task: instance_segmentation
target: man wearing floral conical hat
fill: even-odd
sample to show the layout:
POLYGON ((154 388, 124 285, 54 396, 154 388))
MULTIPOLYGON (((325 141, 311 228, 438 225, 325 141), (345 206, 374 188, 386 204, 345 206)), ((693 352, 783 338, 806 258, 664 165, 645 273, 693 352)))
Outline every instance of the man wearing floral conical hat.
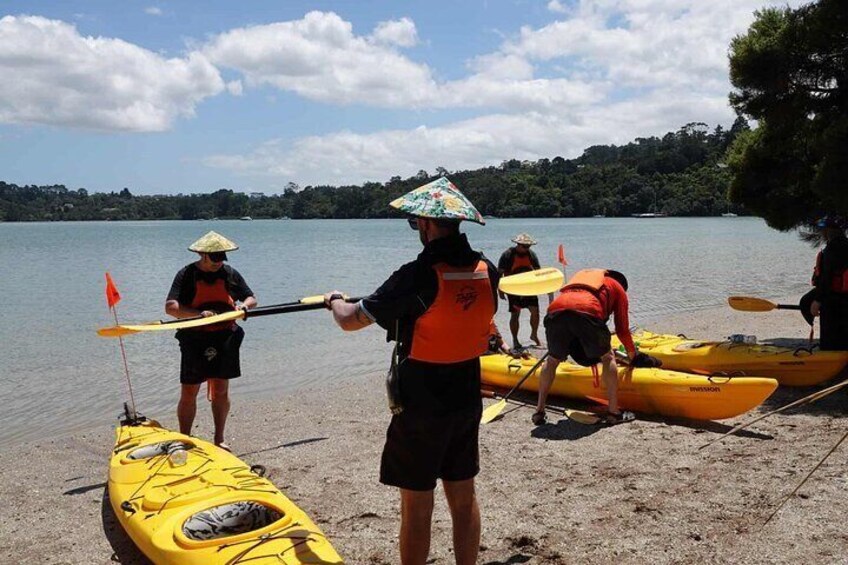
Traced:
MULTIPOLYGON (((181 329, 176 334, 181 350, 181 393, 177 413, 181 433, 190 435, 196 412, 196 398, 202 383, 207 381, 215 429, 214 443, 229 450, 224 440, 225 425, 230 405, 228 391, 229 380, 241 376, 239 351, 244 335, 243 329, 233 321, 191 329, 181 329)), ((224 263, 227 259, 227 253, 239 249, 236 244, 213 230, 190 245, 189 250, 198 253, 199 259, 181 269, 175 277, 165 304, 166 313, 176 318, 207 317, 239 308, 247 310, 256 306, 256 298, 240 273, 224 263)))
MULTIPOLYGON (((511 240, 515 245, 507 249, 501 256, 498 265, 501 276, 507 276, 529 271, 540 269, 538 256, 529 248, 538 242, 527 233, 520 233, 511 240)), ((520 314, 522 309, 528 309, 530 313, 531 334, 530 338, 537 346, 541 345, 538 335, 538 329, 540 320, 539 307, 539 301, 537 296, 518 296, 506 294, 499 292, 500 298, 508 300, 510 319, 509 323, 513 341, 513 348, 519 351, 522 347, 518 337, 520 322, 520 314)))
POLYGON ((325 299, 338 325, 348 331, 359 330, 375 322, 388 331, 387 339, 395 341, 397 358, 395 378, 389 380, 390 404, 393 413, 382 457, 380 482, 400 488, 401 512, 400 551, 402 564, 424 564, 429 553, 431 520, 437 479, 441 479, 452 518, 455 560, 460 565, 476 564, 480 539, 480 517, 473 481, 479 470, 478 431, 481 413, 479 356, 487 351, 490 325, 497 306, 498 271, 480 252, 474 251, 458 228, 462 220, 485 224, 481 215, 466 197, 444 176, 395 200, 389 205, 407 214, 409 225, 416 230, 424 248, 415 260, 400 267, 373 294, 355 304, 347 303, 340 292, 327 293, 325 299))

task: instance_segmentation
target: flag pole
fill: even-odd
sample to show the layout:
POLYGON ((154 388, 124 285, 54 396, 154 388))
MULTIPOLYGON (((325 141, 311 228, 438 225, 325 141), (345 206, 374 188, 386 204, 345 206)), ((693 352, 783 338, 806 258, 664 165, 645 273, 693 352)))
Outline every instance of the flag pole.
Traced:
MULTIPOLYGON (((117 313, 117 303, 121 297, 110 275, 107 271, 106 276, 106 287, 107 303, 113 315, 117 327, 119 324, 117 313)), ((137 420, 137 413, 128 365, 123 338, 119 335, 119 341, 123 364, 129 393, 131 409, 130 420, 137 420)))

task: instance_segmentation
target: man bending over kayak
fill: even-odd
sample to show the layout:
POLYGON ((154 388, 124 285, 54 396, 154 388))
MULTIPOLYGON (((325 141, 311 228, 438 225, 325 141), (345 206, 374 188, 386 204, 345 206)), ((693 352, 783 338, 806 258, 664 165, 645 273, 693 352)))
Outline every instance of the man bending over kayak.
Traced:
POLYGON ((474 481, 479 469, 478 430, 482 412, 479 357, 487 350, 490 326, 497 304, 498 271, 480 252, 473 250, 459 228, 461 219, 484 224, 482 216, 457 188, 444 177, 415 190, 392 202, 391 206, 409 214, 409 225, 417 231, 424 248, 415 260, 400 267, 372 295, 353 305, 344 301, 341 293, 333 292, 324 297, 338 325, 346 331, 356 331, 375 322, 388 331, 387 339, 397 341, 399 386, 401 411, 394 410, 381 459, 380 482, 400 488, 401 512, 400 549, 402 565, 424 565, 428 559, 435 486, 441 478, 452 519, 454 552, 457 565, 476 564, 479 549, 481 526, 474 481))
MULTIPOLYGON (((208 381, 208 393, 211 400, 215 432, 214 443, 229 450, 224 441, 224 431, 230 405, 228 393, 229 380, 241 376, 239 351, 244 335, 243 329, 232 321, 191 329, 183 329, 176 332, 181 352, 181 393, 177 413, 181 433, 190 435, 196 413, 196 397, 203 382, 208 381)), ((165 304, 166 313, 176 318, 207 317, 236 309, 236 302, 241 302, 239 308, 246 310, 255 307, 257 302, 252 291, 239 272, 224 263, 227 259, 227 252, 237 250, 238 246, 213 230, 189 246, 189 250, 199 253, 199 259, 180 270, 175 277, 165 304)))
POLYGON ((646 355, 637 353, 629 328, 628 282, 625 276, 617 271, 597 269, 588 269, 577 272, 561 290, 559 295, 549 306, 544 322, 549 353, 541 372, 539 387, 537 408, 532 418, 533 424, 540 425, 545 422, 546 399, 560 362, 570 355, 579 365, 595 367, 599 362, 602 366, 602 377, 607 388, 608 412, 602 416, 602 422, 612 424, 634 420, 632 412, 620 412, 618 404, 618 370, 614 354, 611 348, 611 335, 607 325, 610 315, 614 316, 616 334, 626 349, 632 366, 649 366, 655 361, 646 355))

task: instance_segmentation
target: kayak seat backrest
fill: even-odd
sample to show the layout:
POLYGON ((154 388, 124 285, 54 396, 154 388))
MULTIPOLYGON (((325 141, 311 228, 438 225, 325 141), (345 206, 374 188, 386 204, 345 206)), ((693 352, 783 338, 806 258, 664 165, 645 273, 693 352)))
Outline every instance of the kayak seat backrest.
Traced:
POLYGON ((714 343, 694 341, 687 341, 674 346, 672 351, 680 352, 684 352, 689 351, 701 348, 710 345, 714 345, 714 343))
POLYGON ((183 533, 187 538, 198 541, 223 538, 253 531, 263 528, 281 519, 284 515, 277 510, 254 501, 240 501, 214 507, 194 514, 183 523, 183 533))
POLYGON ((182 444, 186 450, 190 450, 193 446, 188 443, 177 441, 166 441, 143 446, 133 450, 127 455, 127 459, 134 460, 139 460, 148 459, 155 456, 166 455, 170 446, 175 443, 182 444))

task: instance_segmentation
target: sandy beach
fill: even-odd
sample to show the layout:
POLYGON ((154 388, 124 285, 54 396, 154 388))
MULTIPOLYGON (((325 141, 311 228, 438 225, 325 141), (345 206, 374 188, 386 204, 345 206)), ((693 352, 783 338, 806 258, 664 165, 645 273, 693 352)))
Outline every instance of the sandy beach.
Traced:
MULTIPOLYGON (((716 423, 639 418, 635 423, 607 428, 587 426, 563 419, 537 429, 531 425, 529 408, 509 408, 504 418, 481 429, 481 471, 477 482, 483 518, 482 564, 561 563, 845 563, 848 558, 848 534, 843 527, 848 509, 848 446, 842 445, 765 528, 761 525, 774 508, 848 429, 846 394, 841 391, 817 403, 766 419, 742 434, 700 451, 698 447, 752 414, 716 423)), ((388 418, 380 373, 363 379, 261 401, 242 400, 235 385, 228 434, 232 447, 246 462, 265 465, 272 481, 316 520, 349 564, 397 564, 398 499, 396 491, 377 483, 379 460, 388 418)), ((78 435, 20 445, 0 451, 0 563, 84 564, 147 563, 114 520, 105 492, 107 461, 113 441, 112 430, 102 428, 78 435)), ((760 338, 805 338, 806 330, 797 313, 742 314, 725 307, 680 314, 648 329, 717 340, 733 333, 755 334, 760 338)), ((438 491, 430 563, 452 564, 449 519, 443 497, 438 491)), ((812 392, 808 389, 780 389, 756 412, 770 410, 812 392)), ((211 437, 211 419, 207 406, 199 406, 197 436, 211 437)), ((174 427, 175 414, 146 414, 174 427)))

